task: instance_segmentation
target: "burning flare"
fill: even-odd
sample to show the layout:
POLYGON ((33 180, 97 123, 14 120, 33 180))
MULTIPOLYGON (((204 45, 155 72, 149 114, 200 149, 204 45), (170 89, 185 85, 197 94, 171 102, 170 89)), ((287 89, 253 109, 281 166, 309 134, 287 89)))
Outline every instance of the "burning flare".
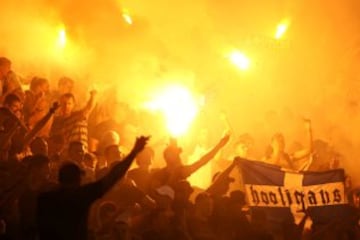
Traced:
POLYGON ((182 86, 177 85, 173 85, 164 88, 153 100, 145 104, 146 108, 152 111, 160 111, 163 115, 166 121, 167 128, 171 135, 175 137, 178 137, 185 134, 198 113, 198 106, 197 102, 191 94, 189 90, 182 86))
POLYGON ((127 24, 132 25, 133 23, 132 17, 130 15, 128 10, 126 9, 124 9, 122 15, 122 16, 124 20, 127 24))
POLYGON ((289 21, 287 20, 283 20, 277 27, 277 29, 275 35, 275 39, 281 39, 283 37, 287 30, 289 26, 289 21))
POLYGON ((241 70, 247 70, 250 66, 250 61, 248 57, 244 54, 238 51, 235 51, 230 54, 230 58, 231 62, 241 70))
POLYGON ((66 31, 65 27, 61 27, 58 33, 58 43, 59 47, 63 49, 64 48, 65 48, 67 41, 66 31))

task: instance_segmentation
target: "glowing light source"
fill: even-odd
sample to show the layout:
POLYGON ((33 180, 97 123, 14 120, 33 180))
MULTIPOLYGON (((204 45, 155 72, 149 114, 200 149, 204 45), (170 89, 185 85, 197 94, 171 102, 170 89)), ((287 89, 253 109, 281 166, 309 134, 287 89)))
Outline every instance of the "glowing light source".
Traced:
POLYGON ((282 21, 277 27, 276 33, 275 34, 275 38, 278 39, 282 38, 286 32, 289 26, 289 22, 286 20, 282 21))
POLYGON ((198 106, 197 102, 192 95, 189 90, 182 86, 178 85, 173 85, 164 88, 155 98, 155 99, 145 104, 146 108, 153 111, 160 111, 165 118, 168 131, 169 131, 172 136, 177 137, 184 135, 187 131, 195 118, 198 112, 198 106))
POLYGON ((235 51, 230 54, 230 58, 231 62, 241 70, 247 70, 250 66, 250 61, 248 57, 244 54, 240 52, 236 51, 235 51))
POLYGON ((63 27, 61 27, 58 33, 58 44, 60 48, 64 48, 65 47, 67 42, 66 29, 63 27))
POLYGON ((130 25, 133 24, 133 21, 131 16, 130 15, 128 10, 126 9, 124 9, 122 15, 123 18, 126 23, 130 25))

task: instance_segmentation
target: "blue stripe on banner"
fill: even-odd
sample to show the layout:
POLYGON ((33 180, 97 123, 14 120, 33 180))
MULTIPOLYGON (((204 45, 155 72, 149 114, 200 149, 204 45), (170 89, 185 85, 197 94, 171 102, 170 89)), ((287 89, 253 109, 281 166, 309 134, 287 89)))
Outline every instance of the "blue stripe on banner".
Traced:
POLYGON ((303 183, 304 186, 314 185, 321 184, 337 182, 344 182, 345 178, 345 174, 343 169, 335 169, 337 170, 333 170, 324 172, 303 172, 304 176, 303 183))
POLYGON ((277 166, 264 163, 263 162, 253 161, 243 159, 243 160, 240 161, 240 166, 242 170, 242 173, 244 184, 265 185, 272 185, 281 186, 284 184, 284 180, 285 172, 281 171, 280 172, 280 167, 277 166))

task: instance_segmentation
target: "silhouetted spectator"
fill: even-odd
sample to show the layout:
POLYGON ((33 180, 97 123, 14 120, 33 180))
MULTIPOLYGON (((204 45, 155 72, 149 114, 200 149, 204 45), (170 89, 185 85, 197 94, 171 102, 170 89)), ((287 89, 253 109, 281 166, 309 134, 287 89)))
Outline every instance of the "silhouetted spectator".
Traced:
POLYGON ((117 181, 123 177, 138 153, 143 150, 148 140, 145 136, 137 139, 131 152, 123 161, 118 163, 112 168, 108 174, 98 181, 80 187, 82 171, 76 164, 70 163, 66 164, 60 169, 59 176, 60 185, 58 190, 41 194, 38 201, 38 219, 40 232, 40 239, 50 239, 57 240, 61 239, 72 240, 79 240, 87 238, 87 218, 89 209, 92 203, 97 199, 101 198, 117 181))
POLYGON ((127 176, 134 181, 139 188, 140 189, 146 193, 149 193, 150 188, 151 174, 150 166, 151 166, 154 156, 154 152, 151 148, 147 147, 140 153, 138 155, 136 159, 136 164, 139 166, 129 171, 127 176))

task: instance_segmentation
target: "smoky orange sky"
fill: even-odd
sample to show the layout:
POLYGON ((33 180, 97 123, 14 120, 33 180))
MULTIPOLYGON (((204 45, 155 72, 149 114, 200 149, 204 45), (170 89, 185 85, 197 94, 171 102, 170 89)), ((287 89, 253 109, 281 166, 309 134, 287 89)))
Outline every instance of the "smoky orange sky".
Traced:
POLYGON ((359 65, 360 61, 360 2, 356 0, 332 1, 240 0, 186 0, 180 1, 158 0, 126 0, 122 1, 108 0, 75 1, 69 0, 2 0, 0 4, 0 54, 9 57, 13 62, 14 70, 25 78, 36 75, 46 76, 54 84, 61 75, 70 76, 75 79, 78 88, 88 89, 92 85, 100 86, 100 90, 115 84, 119 92, 119 98, 135 107, 142 102, 153 87, 171 82, 177 82, 187 86, 206 100, 198 120, 206 123, 201 125, 211 133, 210 142, 214 143, 223 130, 224 124, 219 115, 226 114, 235 136, 247 131, 254 136, 257 147, 262 148, 274 132, 282 131, 288 139, 288 146, 295 140, 304 142, 305 132, 302 123, 302 117, 312 118, 315 138, 325 138, 346 155, 345 167, 355 176, 358 164, 360 139, 358 135, 360 79, 359 65), (244 52, 250 58, 250 68, 246 71, 240 71, 228 60, 228 54, 234 49, 244 52), (276 40, 274 36, 278 24, 286 18, 290 24, 282 39, 276 40), (63 26, 68 36, 66 46, 63 50, 56 45, 59 30, 63 26), (131 16, 134 24, 128 25, 121 16, 125 8, 131 16))

